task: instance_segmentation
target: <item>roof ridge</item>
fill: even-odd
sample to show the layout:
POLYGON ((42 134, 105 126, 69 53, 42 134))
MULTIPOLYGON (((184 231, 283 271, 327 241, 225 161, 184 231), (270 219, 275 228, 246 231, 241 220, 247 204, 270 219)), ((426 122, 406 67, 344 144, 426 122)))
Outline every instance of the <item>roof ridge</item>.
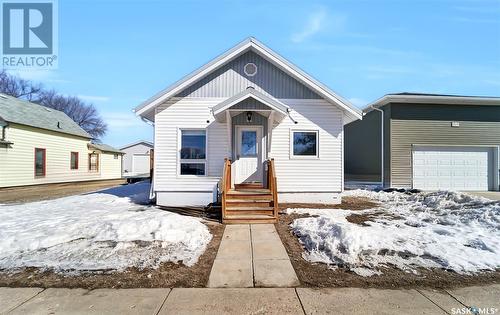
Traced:
POLYGON ((276 52, 253 37, 249 37, 232 47, 182 78, 154 95, 132 110, 138 115, 140 115, 155 107, 162 102, 172 97, 177 93, 197 82, 201 79, 249 50, 253 51, 269 61, 292 77, 300 82, 324 99, 348 112, 350 115, 356 118, 361 118, 361 111, 350 102, 336 93, 328 87, 300 68, 276 52))

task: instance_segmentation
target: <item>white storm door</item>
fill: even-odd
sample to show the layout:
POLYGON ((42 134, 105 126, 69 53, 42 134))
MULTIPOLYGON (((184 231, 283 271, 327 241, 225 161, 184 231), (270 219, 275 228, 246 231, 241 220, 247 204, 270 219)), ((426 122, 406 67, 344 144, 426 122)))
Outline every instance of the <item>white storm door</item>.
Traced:
POLYGON ((236 152, 235 175, 235 184, 246 182, 262 182, 263 178, 262 151, 262 127, 256 126, 238 126, 236 129, 236 152))

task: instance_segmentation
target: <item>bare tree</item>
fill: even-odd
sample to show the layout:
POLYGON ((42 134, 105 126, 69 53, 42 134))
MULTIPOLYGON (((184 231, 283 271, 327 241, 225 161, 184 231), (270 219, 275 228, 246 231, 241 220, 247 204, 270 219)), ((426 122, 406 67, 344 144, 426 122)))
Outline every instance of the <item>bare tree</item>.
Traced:
POLYGON ((35 102, 41 105, 58 110, 62 111, 65 113, 92 136, 95 138, 100 138, 107 132, 107 125, 100 116, 97 110, 93 104, 89 104, 74 96, 67 96, 59 94, 53 90, 49 90, 47 91, 43 91, 39 93, 38 98, 35 102))
POLYGON ((36 84, 28 80, 22 79, 18 77, 11 75, 4 70, 0 71, 0 92, 9 95, 19 98, 25 99, 29 101, 33 101, 42 90, 41 84, 36 84))
POLYGON ((47 90, 43 89, 42 85, 31 82, 12 75, 2 70, 0 73, 0 92, 9 95, 36 103, 51 108, 61 111, 65 113, 93 137, 97 139, 103 136, 107 130, 107 125, 100 116, 94 105, 83 101, 77 97, 71 96, 66 96, 58 93, 54 90, 47 90))

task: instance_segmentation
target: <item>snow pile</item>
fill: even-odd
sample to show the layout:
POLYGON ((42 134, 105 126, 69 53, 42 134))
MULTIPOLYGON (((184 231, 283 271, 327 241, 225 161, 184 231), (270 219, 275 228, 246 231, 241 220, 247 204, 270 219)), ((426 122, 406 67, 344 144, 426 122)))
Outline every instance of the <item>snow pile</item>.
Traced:
POLYGON ((288 209, 288 213, 310 213, 318 216, 294 220, 291 226, 306 250, 304 257, 311 262, 321 262, 335 266, 345 266, 363 276, 368 276, 379 273, 382 266, 391 265, 403 270, 415 272, 416 267, 433 268, 441 268, 465 274, 500 268, 500 202, 453 192, 444 191, 429 193, 408 194, 395 192, 390 193, 356 190, 345 192, 343 196, 364 197, 379 201, 380 205, 375 208, 361 211, 330 209, 288 209), (354 214, 359 215, 368 215, 371 219, 362 225, 348 222, 347 217, 354 214))
POLYGON ((163 262, 182 262, 188 266, 194 265, 205 250, 212 237, 207 227, 197 219, 178 215, 147 205, 150 184, 143 182, 134 184, 90 194, 73 196, 54 200, 17 205, 0 205, 0 270, 12 270, 24 267, 37 267, 59 271, 72 270, 76 271, 97 270, 123 270, 129 267, 146 268, 156 268, 163 262))

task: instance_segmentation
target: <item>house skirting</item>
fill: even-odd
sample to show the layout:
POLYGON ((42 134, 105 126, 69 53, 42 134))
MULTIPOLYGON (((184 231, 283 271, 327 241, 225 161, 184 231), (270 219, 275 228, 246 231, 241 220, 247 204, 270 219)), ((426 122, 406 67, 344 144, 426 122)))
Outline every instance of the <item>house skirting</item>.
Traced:
POLYGON ((181 207, 203 207, 217 200, 216 192, 212 191, 195 191, 191 192, 187 191, 173 191, 169 192, 156 192, 156 204, 160 206, 181 207))
POLYGON ((306 203, 335 204, 341 204, 341 196, 339 192, 278 192, 278 197, 279 203, 306 203))

